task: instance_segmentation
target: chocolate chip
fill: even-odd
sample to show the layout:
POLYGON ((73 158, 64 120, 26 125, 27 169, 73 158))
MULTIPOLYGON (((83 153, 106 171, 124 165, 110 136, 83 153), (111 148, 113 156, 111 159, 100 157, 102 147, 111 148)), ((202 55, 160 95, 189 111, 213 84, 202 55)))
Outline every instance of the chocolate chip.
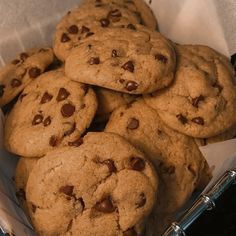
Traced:
POLYGON ((4 91, 5 85, 0 85, 0 97, 2 97, 4 93, 4 91))
POLYGON ((51 124, 51 117, 49 115, 43 122, 43 124, 45 127, 51 124))
POLYGON ((133 130, 138 128, 139 126, 139 120, 135 118, 131 118, 128 120, 127 129, 133 130))
POLYGON ((17 198, 21 199, 26 200, 26 194, 24 190, 25 189, 20 188, 16 193, 17 198))
POLYGON ((34 116, 32 123, 32 125, 36 125, 40 124, 43 120, 43 116, 39 114, 38 114, 34 116))
POLYGON ((81 197, 77 200, 80 201, 83 211, 85 207, 85 205, 84 201, 82 197, 81 197))
POLYGON ((168 60, 167 57, 163 56, 165 55, 160 54, 156 54, 155 57, 155 59, 165 64, 166 64, 168 60))
POLYGON ((36 78, 41 74, 41 70, 37 67, 32 67, 31 69, 30 67, 28 74, 29 72, 29 77, 32 78, 36 78))
POLYGON ((37 207, 33 204, 31 204, 33 214, 34 213, 35 213, 37 209, 37 207))
POLYGON ((108 27, 110 23, 109 19, 105 18, 104 18, 100 20, 101 26, 104 27, 108 27))
POLYGON ((88 32, 85 37, 89 37, 93 35, 95 34, 92 32, 88 32))
POLYGON ((14 65, 18 65, 16 64, 20 63, 20 60, 18 59, 13 60, 11 63, 14 65))
POLYGON ((108 18, 113 17, 121 17, 122 16, 121 12, 117 9, 113 10, 111 10, 108 14, 108 18))
POLYGON ((94 206, 94 210, 95 209, 100 212, 107 213, 111 213, 115 211, 116 209, 116 208, 113 204, 112 200, 110 196, 107 197, 103 199, 94 206))
POLYGON ((75 106, 69 103, 65 104, 61 107, 61 113, 63 117, 69 117, 73 115, 75 111, 75 106))
POLYGON ((125 81, 124 79, 119 79, 118 81, 123 84, 125 81))
POLYGON ((47 92, 45 92, 42 97, 40 103, 43 104, 48 102, 52 100, 51 99, 54 97, 52 95, 47 92))
POLYGON ((60 88, 56 99, 58 102, 65 100, 70 94, 65 88, 60 88))
POLYGON ((69 196, 72 196, 73 194, 74 186, 69 185, 65 185, 65 186, 60 187, 59 192, 69 196))
POLYGON ((79 30, 77 26, 76 25, 72 25, 68 28, 68 32, 71 34, 77 34, 79 30))
POLYGON ((134 65, 132 61, 129 61, 127 62, 121 67, 125 70, 127 70, 132 73, 134 72, 134 65))
POLYGON ((113 57, 118 57, 118 53, 117 50, 113 49, 111 55, 113 57))
POLYGON ((179 114, 175 116, 179 119, 178 120, 183 124, 186 124, 188 121, 186 117, 181 114, 179 114))
POLYGON ((71 127, 70 126, 70 130, 69 128, 68 130, 64 132, 64 136, 68 136, 74 132, 76 128, 76 123, 73 123, 71 127))
POLYGON ((123 232, 123 236, 137 236, 137 234, 135 230, 133 229, 135 228, 131 228, 131 229, 126 230, 128 231, 123 232))
POLYGON ((116 172, 117 170, 116 166, 115 165, 113 160, 109 159, 106 160, 101 163, 107 165, 108 169, 109 169, 110 173, 116 172))
POLYGON ((205 97, 201 95, 192 99, 192 104, 193 106, 198 108, 198 105, 200 101, 204 101, 205 98, 203 98, 205 97))
POLYGON ((61 42, 64 43, 65 43, 71 40, 69 36, 65 33, 63 33, 61 37, 61 42))
POLYGON ((12 79, 11 84, 12 89, 13 88, 18 87, 23 83, 19 80, 17 79, 12 79))
POLYGON ((138 202, 135 203, 136 207, 139 208, 144 206, 146 202, 146 198, 144 193, 142 193, 139 195, 139 199, 138 202))
POLYGON ((199 125, 204 125, 204 119, 201 117, 196 117, 191 120, 191 121, 199 125))
POLYGON ((23 62, 24 61, 30 56, 26 53, 24 52, 20 54, 20 58, 23 62))
POLYGON ((52 137, 51 135, 49 142, 50 146, 55 147, 57 145, 57 141, 58 141, 56 136, 54 134, 52 137))
POLYGON ((83 144, 83 139, 81 138, 79 138, 71 142, 68 142, 69 147, 70 146, 74 146, 78 147, 83 144))
POLYGON ((138 88, 138 84, 134 81, 129 81, 127 82, 125 87, 127 91, 132 91, 137 89, 138 88))
POLYGON ((82 34, 90 31, 90 29, 88 27, 84 26, 81 27, 81 32, 82 34))
POLYGON ((140 171, 144 170, 145 166, 145 162, 142 158, 136 157, 132 157, 130 160, 130 165, 133 170, 140 171))
POLYGON ((96 65, 100 63, 100 58, 98 57, 91 57, 88 62, 91 66, 92 65, 96 64, 96 65))
POLYGON ((132 24, 128 24, 127 27, 129 29, 136 30, 136 27, 132 24))

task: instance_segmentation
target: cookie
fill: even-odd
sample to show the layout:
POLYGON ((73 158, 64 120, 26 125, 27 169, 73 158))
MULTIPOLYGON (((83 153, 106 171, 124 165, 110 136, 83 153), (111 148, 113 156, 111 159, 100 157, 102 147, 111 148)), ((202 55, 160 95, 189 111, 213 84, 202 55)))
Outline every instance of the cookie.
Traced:
POLYGON ((158 183, 156 175, 152 166, 142 153, 121 137, 115 134, 101 132, 99 133, 90 133, 81 140, 81 144, 78 148, 68 147, 60 148, 49 153, 43 158, 39 160, 31 173, 27 184, 26 193, 32 221, 39 235, 75 235, 86 236, 90 235, 105 236, 141 235, 142 228, 145 221, 152 209, 156 198, 158 183))
POLYGON ((4 67, 0 68, 0 107, 8 103, 14 99, 25 87, 28 84, 35 79, 44 72, 47 67, 53 62, 54 57, 52 49, 48 48, 43 48, 36 50, 31 50, 27 52, 23 52, 15 59, 10 63, 5 65, 4 67))
POLYGON ((194 141, 194 139, 177 132, 167 127, 157 114, 156 111, 146 105, 142 99, 127 106, 123 106, 117 109, 113 112, 107 125, 105 131, 119 134, 128 140, 129 142, 142 151, 148 156, 155 166, 160 179, 160 192, 158 196, 159 198, 157 206, 159 214, 164 212, 168 212, 172 213, 179 209, 189 198, 197 188, 202 188, 202 185, 207 185, 209 178, 209 169, 205 160, 194 141))
MULTIPOLYGON (((228 130, 218 135, 211 137, 203 139, 198 138, 198 139, 196 138, 195 140, 198 146, 204 146, 206 145, 215 143, 229 140, 235 138, 236 138, 236 125, 233 126, 228 130)), ((236 117, 235 120, 236 122, 236 117)))
POLYGON ((126 94, 118 92, 103 88, 99 87, 96 87, 95 90, 97 96, 98 102, 98 107, 95 119, 97 123, 98 122, 104 122, 108 120, 110 115, 112 112, 114 110, 119 107, 123 105, 128 104, 132 102, 136 99, 137 99, 137 96, 126 94))
POLYGON ((142 24, 153 30, 156 30, 158 27, 157 21, 150 7, 142 0, 85 0, 82 2, 87 3, 93 3, 99 5, 99 4, 103 4, 114 3, 128 9, 136 14, 140 19, 140 24, 142 24))
POLYGON ((95 4, 91 3, 89 4, 85 4, 68 12, 68 15, 64 16, 57 26, 55 31, 53 47, 54 51, 56 55, 60 60, 64 61, 70 53, 71 49, 77 44, 81 41, 81 39, 90 37, 100 30, 104 29, 108 27, 121 27, 135 24, 139 22, 139 17, 134 13, 125 8, 119 6, 115 4, 95 4))
POLYGON ((136 94, 150 93, 167 86, 171 83, 174 77, 175 63, 175 52, 170 42, 157 32, 151 31, 140 25, 133 25, 133 28, 108 28, 96 33, 95 35, 85 39, 72 50, 65 63, 65 71, 66 75, 76 81, 82 82, 107 88, 125 93, 136 94))
POLYGON ((39 158, 27 158, 21 157, 18 162, 17 165, 15 172, 15 181, 16 195, 20 203, 20 204, 25 211, 26 212, 28 212, 28 208, 27 207, 25 190, 29 175, 35 164, 37 163, 38 159, 39 158))
POLYGON ((5 147, 11 152, 26 157, 38 157, 43 156, 48 151, 60 146, 76 146, 80 137, 90 124, 96 112, 97 104, 95 93, 86 85, 72 81, 65 76, 62 70, 58 70, 43 74, 27 86, 20 97, 18 101, 10 113, 6 120, 5 129, 5 147))
POLYGON ((227 58, 210 48, 205 46, 193 45, 186 45, 182 46, 177 46, 178 54, 178 66, 175 79, 172 85, 168 88, 145 98, 146 103, 158 111, 159 115, 167 125, 176 130, 187 135, 198 138, 206 138, 217 135, 225 131, 235 124, 236 108, 236 83, 234 70, 227 58))

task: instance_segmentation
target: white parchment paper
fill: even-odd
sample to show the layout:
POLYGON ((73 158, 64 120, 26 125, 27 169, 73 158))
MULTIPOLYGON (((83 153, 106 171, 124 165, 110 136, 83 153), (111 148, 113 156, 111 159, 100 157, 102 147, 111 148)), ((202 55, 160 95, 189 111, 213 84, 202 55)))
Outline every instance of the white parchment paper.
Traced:
MULTIPOLYGON (((233 26, 236 21, 236 0, 147 0, 158 19, 160 31, 172 40, 179 43, 192 44, 202 44, 210 46, 224 54, 229 56, 236 52, 236 27, 233 26)), ((71 8, 79 4, 80 0, 39 0, 0 0, 0 67, 13 58, 18 53, 23 51, 28 48, 45 46, 51 44, 55 27, 60 18, 71 8)), ((29 235, 34 235, 32 228, 17 202, 14 192, 14 188, 12 179, 17 161, 17 157, 6 152, 3 148, 2 144, 4 116, 0 112, 0 227, 6 232, 10 232, 20 236, 29 235)), ((200 149, 213 169, 213 179, 206 188, 209 188, 224 171, 236 166, 236 139, 206 146, 200 149)))

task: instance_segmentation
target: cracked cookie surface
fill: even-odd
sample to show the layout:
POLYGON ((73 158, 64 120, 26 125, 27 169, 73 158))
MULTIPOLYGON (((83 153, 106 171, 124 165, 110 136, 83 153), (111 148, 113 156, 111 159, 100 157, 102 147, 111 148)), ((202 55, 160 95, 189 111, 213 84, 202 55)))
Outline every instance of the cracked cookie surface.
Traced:
POLYGON ((227 58, 208 47, 195 45, 184 45, 182 46, 177 46, 178 62, 177 70, 174 82, 170 87, 146 97, 145 98, 146 103, 158 111, 159 115, 167 125, 176 130, 187 135, 199 138, 206 138, 217 135, 225 131, 235 124, 236 104, 236 83, 234 70, 227 58))
POLYGON ((159 33, 150 30, 140 25, 132 25, 132 28, 112 28, 101 31, 89 38, 85 39, 72 50, 65 64, 65 71, 66 75, 74 80, 111 89, 117 91, 133 94, 137 94, 150 93, 167 86, 171 83, 174 77, 175 63, 175 52, 172 44, 159 33))
POLYGON ((54 38, 53 48, 56 55, 60 60, 64 61, 67 57, 74 46, 79 43, 82 39, 90 37, 95 34, 100 30, 105 29, 108 27, 121 27, 139 23, 139 19, 137 15, 127 9, 115 4, 97 4, 90 3, 84 4, 68 12, 67 16, 64 16, 57 26, 54 38))
POLYGON ((39 235, 77 235, 86 236, 90 235, 103 236, 110 236, 141 235, 144 222, 151 211, 156 198, 157 188, 157 178, 154 170, 152 166, 142 153, 135 148, 123 138, 115 134, 105 133, 89 133, 83 139, 82 144, 78 147, 66 147, 52 151, 43 158, 38 161, 30 175, 27 185, 26 193, 32 221, 39 235))
POLYGON ((144 152, 150 159, 155 166, 160 180, 160 191, 158 196, 157 211, 160 217, 164 212, 173 213, 181 207, 189 198, 195 189, 200 188, 207 184, 209 180, 210 172, 207 164, 205 160, 194 141, 194 139, 171 129, 165 125, 158 115, 156 111, 145 104, 143 100, 140 100, 129 105, 120 107, 113 112, 107 125, 106 126, 105 131, 119 134, 128 140, 132 144, 144 152))
POLYGON ((51 48, 43 48, 36 50, 36 49, 25 52, 20 53, 17 58, 10 63, 6 65, 0 69, 0 106, 6 105, 16 97, 30 82, 36 79, 39 75, 43 73, 48 66, 53 62, 54 58, 53 52, 51 48))
POLYGON ((76 146, 79 141, 79 138, 90 124, 96 112, 97 106, 97 102, 95 94, 92 89, 86 85, 72 81, 65 76, 63 70, 56 70, 42 75, 26 87, 16 104, 7 117, 5 127, 5 138, 4 136, 5 147, 11 152, 26 157, 38 157, 42 156, 48 151, 60 146, 76 146))

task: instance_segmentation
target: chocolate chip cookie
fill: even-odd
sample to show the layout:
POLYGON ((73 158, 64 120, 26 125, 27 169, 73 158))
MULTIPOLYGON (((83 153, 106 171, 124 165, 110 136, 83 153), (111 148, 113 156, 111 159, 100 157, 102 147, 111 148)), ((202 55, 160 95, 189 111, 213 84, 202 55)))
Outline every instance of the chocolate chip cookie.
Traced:
POLYGON ((145 98, 146 103, 158 111, 159 115, 168 126, 184 134, 198 138, 206 138, 217 135, 225 131, 235 124, 236 108, 236 83, 234 70, 227 58, 210 48, 205 46, 191 45, 185 45, 181 46, 177 46, 178 56, 178 66, 174 82, 170 87, 145 98))
POLYGON ((136 99, 137 99, 137 96, 133 95, 126 94, 118 92, 103 88, 99 87, 96 87, 95 90, 97 96, 98 102, 98 107, 95 119, 97 123, 98 122, 103 122, 108 120, 110 115, 112 112, 114 110, 119 107, 123 105, 128 104, 132 102, 136 99))
POLYGON ((21 157, 18 162, 17 165, 15 172, 15 181, 16 195, 21 205, 26 212, 28 212, 28 210, 26 200, 26 193, 25 195, 26 186, 28 179, 30 173, 36 163, 37 163, 38 159, 39 158, 27 158, 21 157))
POLYGON ((31 50, 27 52, 23 52, 15 59, 10 63, 5 65, 4 67, 0 69, 0 107, 8 103, 14 99, 25 87, 28 84, 33 80, 37 78, 41 74, 45 71, 45 70, 53 61, 54 57, 52 49, 48 48, 43 48, 36 50, 31 50))
POLYGON ((69 54, 74 45, 78 44, 82 39, 90 37, 95 34, 99 30, 111 27, 126 27, 134 24, 139 23, 139 18, 136 14, 132 12, 127 9, 115 4, 95 4, 92 3, 88 4, 84 4, 73 10, 68 13, 59 23, 56 28, 54 39, 53 48, 56 55, 60 60, 64 61, 69 54))
POLYGON ((90 235, 105 236, 141 235, 145 220, 151 211, 153 207, 157 192, 157 178, 154 170, 152 166, 143 154, 121 137, 115 134, 101 132, 99 133, 90 133, 83 138, 79 147, 68 147, 60 148, 49 153, 43 158, 38 161, 29 177, 26 190, 26 194, 30 211, 31 218, 37 232, 41 235, 75 235, 86 236, 90 235))
POLYGON ((156 30, 157 28, 157 21, 150 7, 142 0, 85 0, 82 2, 87 3, 93 3, 97 5, 107 4, 110 3, 114 3, 128 9, 133 12, 139 17, 140 21, 139 23, 144 25, 153 30, 156 30))
POLYGON ((96 112, 97 104, 95 93, 86 85, 72 81, 65 76, 63 70, 58 70, 43 74, 39 78, 28 85, 22 93, 18 101, 7 117, 5 127, 5 147, 11 152, 26 157, 38 157, 42 156, 48 151, 60 146, 75 146, 80 142, 79 138, 90 124, 96 112))
POLYGON ((139 148, 148 156, 155 166, 160 178, 160 193, 158 197, 157 211, 160 216, 164 212, 173 213, 181 207, 189 198, 195 189, 205 186, 209 179, 209 169, 205 160, 194 141, 194 139, 177 132, 167 127, 159 117, 156 111, 145 104, 143 100, 140 100, 128 106, 123 106, 117 109, 113 112, 107 125, 105 131, 119 134, 128 140, 130 143, 139 148))
POLYGON ((107 88, 125 93, 136 94, 150 93, 167 86, 171 83, 174 77, 175 63, 175 52, 172 44, 159 33, 150 30, 140 25, 134 25, 129 28, 108 28, 97 33, 92 37, 85 39, 72 50, 65 64, 65 69, 66 75, 76 81, 82 82, 107 88))

